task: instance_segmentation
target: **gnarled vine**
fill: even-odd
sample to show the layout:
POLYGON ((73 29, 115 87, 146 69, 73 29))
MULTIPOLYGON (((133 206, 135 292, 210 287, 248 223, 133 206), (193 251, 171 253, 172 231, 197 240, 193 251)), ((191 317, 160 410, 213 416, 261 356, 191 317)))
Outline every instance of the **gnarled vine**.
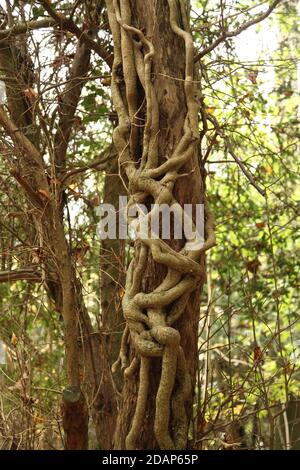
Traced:
MULTIPOLYGON (((139 388, 135 412, 126 441, 126 449, 135 449, 145 413, 150 380, 149 374, 152 357, 160 357, 162 362, 161 373, 156 399, 154 431, 160 449, 185 449, 187 444, 188 422, 185 407, 185 401, 190 392, 190 380, 182 347, 180 334, 174 324, 184 312, 191 292, 195 289, 203 274, 200 264, 201 255, 215 243, 212 217, 206 206, 206 240, 200 248, 197 243, 195 232, 179 251, 175 251, 162 238, 148 239, 141 234, 135 244, 135 254, 128 268, 123 305, 126 327, 120 353, 120 360, 123 367, 127 367, 126 343, 129 334, 137 356, 125 371, 128 377, 139 364, 139 388), (157 263, 167 266, 167 273, 159 286, 149 293, 143 292, 141 279, 150 253, 157 263), (194 249, 188 249, 194 242, 194 249)), ((158 145, 159 121, 159 106, 151 75, 152 62, 155 55, 153 44, 140 29, 132 26, 130 0, 107 0, 108 15, 114 43, 114 59, 112 75, 112 96, 119 122, 114 132, 114 142, 118 152, 120 169, 125 172, 129 183, 128 187, 130 195, 129 205, 144 202, 150 198, 155 204, 146 217, 149 224, 158 204, 172 205, 184 218, 183 209, 174 196, 174 186, 180 175, 180 170, 196 154, 199 137, 198 126, 198 104, 195 91, 193 39, 189 31, 185 9, 181 8, 183 26, 179 26, 176 0, 168 0, 170 25, 173 32, 184 41, 186 57, 184 87, 187 110, 182 135, 171 157, 160 165, 158 145), (141 158, 137 161, 134 150, 138 147, 137 118, 138 110, 137 87, 138 80, 143 87, 146 106, 146 120, 144 125, 141 158)))

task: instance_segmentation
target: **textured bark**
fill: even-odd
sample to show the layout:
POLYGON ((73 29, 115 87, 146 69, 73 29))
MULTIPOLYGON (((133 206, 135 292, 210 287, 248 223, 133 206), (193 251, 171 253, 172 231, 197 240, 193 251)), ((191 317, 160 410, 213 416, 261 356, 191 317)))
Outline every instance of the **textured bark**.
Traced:
POLYGON ((88 411, 84 396, 79 388, 73 387, 64 390, 61 408, 62 414, 63 426, 66 434, 65 447, 68 450, 84 450, 88 449, 88 411))
MULTIPOLYGON (((121 388, 122 378, 120 373, 112 374, 111 366, 118 357, 124 322, 122 314, 121 305, 122 284, 124 280, 123 267, 124 244, 118 240, 114 240, 106 239, 101 241, 99 268, 100 268, 100 296, 101 302, 100 325, 101 336, 99 339, 99 346, 101 353, 101 379, 99 382, 99 395, 98 400, 100 406, 98 416, 94 419, 97 438, 101 449, 111 449, 113 445, 113 439, 117 416, 117 393, 121 388)), ((107 168, 106 172, 104 190, 104 203, 112 204, 117 208, 119 195, 123 190, 122 184, 118 174, 117 160, 115 151, 112 148, 111 157, 111 161, 107 168)))
MULTIPOLYGON (((158 165, 162 164, 171 155, 182 136, 184 123, 187 111, 184 90, 184 77, 186 58, 184 41, 172 31, 169 18, 170 14, 167 0, 145 2, 141 0, 131 1, 132 25, 139 28, 152 43, 155 51, 152 61, 153 81, 159 108, 158 165)), ((190 374, 193 391, 195 382, 197 359, 197 330, 198 324, 200 292, 202 284, 199 280, 198 289, 191 294, 184 312, 176 325, 181 335, 181 345, 185 355, 187 368, 190 374)), ((138 367, 132 376, 126 378, 120 402, 120 408, 114 443, 116 449, 124 449, 126 437, 130 430, 136 406, 139 384, 138 367)), ((138 449, 154 449, 158 448, 154 433, 154 415, 156 395, 161 374, 161 358, 151 359, 150 380, 147 403, 142 426, 137 445, 138 449)), ((189 203, 195 204, 203 202, 204 192, 197 155, 192 158, 179 172, 189 174, 178 179, 174 189, 174 195, 180 204, 189 203)), ((152 256, 148 255, 146 271, 143 273, 142 292, 150 292, 159 285, 166 273, 166 268, 153 260, 152 256)), ((193 392, 192 390, 186 403, 186 410, 189 420, 192 414, 193 392)), ((180 241, 174 239, 170 244, 177 252, 182 246, 180 241)), ((144 96, 140 91, 139 102, 142 103, 144 96)), ((182 18, 178 4, 178 18, 182 18)), ((134 355, 131 344, 130 358, 134 355)), ((204 271, 203 258, 200 262, 204 271)))
MULTIPOLYGON (((122 313, 121 301, 124 287, 124 255, 125 241, 117 239, 113 240, 107 239, 101 241, 100 266, 100 286, 101 308, 101 320, 103 343, 107 355, 109 370, 118 357, 122 334, 124 329, 124 319, 122 313)), ((105 179, 103 202, 117 208, 119 204, 119 196, 124 195, 125 189, 118 173, 118 168, 117 155, 114 149, 111 161, 107 167, 105 179)), ((122 383, 121 374, 117 373, 113 376, 117 387, 120 391, 122 383)), ((116 229, 117 233, 119 229, 118 220, 116 229)))

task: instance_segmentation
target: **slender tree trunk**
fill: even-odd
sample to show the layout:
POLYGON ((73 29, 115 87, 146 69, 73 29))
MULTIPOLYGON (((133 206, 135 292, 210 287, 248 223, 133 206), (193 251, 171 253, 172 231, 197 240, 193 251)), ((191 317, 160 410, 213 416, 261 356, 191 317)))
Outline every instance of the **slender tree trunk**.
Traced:
MULTIPOLYGON (((101 379, 99 383, 99 396, 101 413, 94 419, 97 438, 101 449, 112 449, 118 408, 117 403, 117 396, 122 388, 122 375, 117 367, 113 374, 112 367, 118 357, 124 325, 121 304, 124 282, 124 259, 125 247, 124 240, 114 239, 105 239, 101 241, 99 264, 100 274, 100 310, 99 327, 101 334, 100 342, 101 358, 101 379)), ((124 192, 124 187, 118 173, 118 164, 116 152, 112 144, 108 150, 111 157, 107 165, 103 195, 103 203, 111 204, 114 208, 118 207, 119 198, 124 192)))
MULTIPOLYGON (((103 331, 103 341, 107 356, 109 370, 118 357, 122 334, 124 329, 124 319, 122 313, 121 301, 124 287, 124 271, 125 241, 116 237, 116 239, 105 239, 101 241, 100 262, 100 287, 101 309, 101 324, 103 331)), ((103 202, 106 204, 110 204, 115 208, 119 208, 119 196, 124 195, 125 191, 122 181, 118 173, 118 164, 116 151, 112 147, 111 160, 107 166, 105 178, 103 202)), ((119 373, 115 373, 114 378, 118 390, 122 389, 122 380, 119 373)), ((117 218, 116 234, 119 230, 118 217, 117 218)))

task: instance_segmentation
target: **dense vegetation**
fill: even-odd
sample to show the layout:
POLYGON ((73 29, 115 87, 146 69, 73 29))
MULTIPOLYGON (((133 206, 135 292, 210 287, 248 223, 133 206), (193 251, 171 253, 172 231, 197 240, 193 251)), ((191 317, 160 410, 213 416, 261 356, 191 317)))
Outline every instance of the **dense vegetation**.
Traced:
MULTIPOLYGON (((299 51, 299 0, 256 1, 197 0, 191 2, 158 0, 158 11, 181 11, 183 28, 193 37, 193 81, 198 108, 192 115, 187 88, 188 51, 174 23, 165 34, 166 41, 176 33, 178 37, 164 46, 179 48, 173 64, 157 64, 146 57, 149 25, 140 11, 141 1, 120 1, 122 21, 130 19, 124 5, 131 5, 132 22, 141 29, 122 39, 122 50, 131 51, 126 41, 140 43, 145 69, 136 66, 136 103, 128 98, 131 73, 123 63, 124 77, 118 76, 116 42, 118 30, 112 31, 113 9, 119 1, 0 1, 0 241, 1 257, 0 280, 0 423, 0 449, 57 449, 87 446, 85 429, 89 431, 89 448, 121 448, 132 423, 141 432, 144 446, 154 446, 147 424, 137 422, 147 414, 146 405, 140 417, 129 397, 143 394, 137 391, 151 361, 153 386, 163 398, 163 371, 153 358, 134 356, 135 330, 122 313, 129 292, 124 283, 129 264, 143 251, 130 240, 100 240, 97 231, 100 202, 117 204, 119 195, 138 195, 141 190, 122 149, 120 123, 127 108, 135 127, 128 138, 132 152, 138 154, 144 122, 150 122, 150 162, 158 129, 155 125, 155 95, 168 82, 171 97, 160 109, 160 129, 169 126, 158 146, 168 153, 172 121, 177 96, 182 105, 177 114, 180 137, 189 134, 184 125, 188 120, 191 132, 198 133, 197 142, 189 141, 200 160, 188 166, 189 182, 178 183, 177 200, 187 202, 196 194, 214 216, 216 245, 206 252, 205 273, 199 310, 196 298, 187 299, 198 323, 195 357, 192 344, 189 368, 194 377, 188 416, 173 418, 174 426, 184 430, 183 420, 190 421, 185 444, 178 437, 178 448, 211 449, 290 449, 299 447, 300 431, 299 363, 300 353, 299 296, 299 120, 300 104, 299 51), (68 388, 80 392, 80 438, 68 434, 68 388), (119 361, 128 374, 116 366, 123 334, 132 366, 119 361), (123 93, 124 111, 115 96, 118 85, 123 93), (150 60, 162 73, 153 74, 150 60), (193 129, 193 116, 198 118, 199 128, 193 129), (203 184, 197 187, 197 170, 203 184), (141 373, 134 369, 139 360, 141 373), (132 341, 129 348, 129 329, 132 341)), ((159 447, 173 445, 158 422, 167 419, 157 400, 154 426, 159 447)), ((141 265, 147 283, 137 288, 148 292, 158 285, 153 280, 160 271, 141 265)), ((185 366, 179 364, 189 345, 183 341, 175 373, 179 388, 185 366)), ((192 335, 193 325, 178 325, 182 335, 192 335)), ((163 361, 167 362, 168 345, 164 344, 163 361)), ((132 436, 126 446, 138 447, 132 436)), ((196 260, 204 268, 203 252, 196 260)), ((156 49, 164 47, 154 35, 156 49)), ((182 255, 181 264, 192 262, 182 255)), ((163 344, 155 337, 155 346, 163 344)))

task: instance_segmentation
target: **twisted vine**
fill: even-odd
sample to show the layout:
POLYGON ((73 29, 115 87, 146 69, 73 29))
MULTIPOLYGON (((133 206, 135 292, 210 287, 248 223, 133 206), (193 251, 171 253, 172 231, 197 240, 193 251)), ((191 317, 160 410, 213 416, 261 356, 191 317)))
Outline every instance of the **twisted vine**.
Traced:
MULTIPOLYGON (((152 357, 160 357, 162 362, 161 373, 156 399, 154 431, 160 449, 186 449, 188 422, 185 407, 185 402, 190 393, 191 385, 179 332, 173 325, 184 312, 191 292, 196 288, 202 275, 199 262, 202 253, 215 244, 212 216, 206 207, 206 240, 200 249, 194 232, 179 252, 175 251, 160 238, 148 239, 141 234, 135 244, 135 255, 128 268, 123 305, 126 327, 122 343, 119 361, 129 377, 139 365, 139 388, 136 406, 129 433, 126 438, 126 449, 135 449, 145 415, 150 380, 149 374, 152 357), (155 261, 167 267, 167 274, 159 286, 150 293, 143 293, 141 282, 150 252, 155 261), (127 347, 128 335, 130 335, 136 355, 129 367, 127 361, 127 347), (188 249, 194 242, 196 249, 188 249)), ((155 54, 153 45, 140 30, 131 25, 130 0, 107 0, 108 15, 114 43, 114 60, 112 74, 112 97, 118 117, 118 125, 114 131, 114 142, 118 152, 120 169, 124 171, 129 181, 130 204, 145 202, 150 195, 155 205, 170 204, 184 217, 183 210, 174 197, 173 190, 181 168, 195 155, 199 138, 198 125, 198 105, 195 95, 193 41, 183 7, 182 12, 184 29, 178 25, 176 0, 168 0, 170 25, 174 33, 184 41, 186 58, 184 88, 187 109, 182 136, 173 153, 166 162, 159 164, 158 146, 159 120, 159 108, 155 90, 151 78, 152 60, 155 54), (146 120, 144 128, 141 159, 136 163, 134 152, 138 144, 137 125, 138 103, 136 90, 138 80, 143 86, 146 106, 146 120)), ((149 225, 156 209, 152 209, 145 218, 149 225)))

